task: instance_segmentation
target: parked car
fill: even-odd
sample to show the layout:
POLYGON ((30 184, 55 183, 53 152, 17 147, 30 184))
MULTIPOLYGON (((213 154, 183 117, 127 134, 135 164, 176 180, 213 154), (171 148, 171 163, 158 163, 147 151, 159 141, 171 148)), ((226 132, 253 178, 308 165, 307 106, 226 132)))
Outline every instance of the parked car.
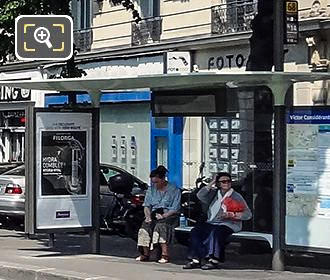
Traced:
POLYGON ((22 221, 24 217, 25 203, 25 168, 24 164, 7 171, 0 175, 0 219, 1 223, 5 223, 10 219, 15 218, 15 220, 22 221))
MULTIPOLYGON (((0 220, 2 223, 10 221, 17 221, 21 222, 24 220, 25 210, 25 165, 23 164, 0 175, 0 220)), ((111 194, 115 191, 126 195, 130 193, 136 194, 141 193, 143 194, 147 188, 147 184, 135 176, 121 168, 108 164, 100 163, 100 202, 103 201, 103 196, 111 194), (120 178, 124 178, 130 182, 129 186, 118 179, 120 178)), ((106 206, 104 202, 103 206, 106 206)))
POLYGON ((0 163, 0 174, 4 174, 3 173, 8 171, 23 164, 23 162, 2 162, 4 163, 0 163))

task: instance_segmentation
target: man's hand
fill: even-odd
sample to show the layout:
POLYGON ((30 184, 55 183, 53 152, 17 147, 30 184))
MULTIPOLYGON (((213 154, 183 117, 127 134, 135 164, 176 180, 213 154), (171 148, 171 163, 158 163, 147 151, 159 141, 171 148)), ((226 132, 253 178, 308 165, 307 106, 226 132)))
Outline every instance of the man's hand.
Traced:
POLYGON ((164 218, 162 214, 158 214, 158 212, 156 215, 156 219, 159 220, 164 218))
POLYGON ((151 221, 152 221, 150 217, 146 217, 145 220, 146 223, 151 223, 151 221))

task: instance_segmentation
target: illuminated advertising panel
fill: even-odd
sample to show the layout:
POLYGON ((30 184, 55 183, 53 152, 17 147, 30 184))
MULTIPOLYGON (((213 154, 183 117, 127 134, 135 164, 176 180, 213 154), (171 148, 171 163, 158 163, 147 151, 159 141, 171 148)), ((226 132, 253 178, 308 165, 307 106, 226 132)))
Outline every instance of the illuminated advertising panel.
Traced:
POLYGON ((92 112, 42 112, 36 112, 35 122, 36 126, 36 229, 91 227, 92 225, 92 127, 92 112))

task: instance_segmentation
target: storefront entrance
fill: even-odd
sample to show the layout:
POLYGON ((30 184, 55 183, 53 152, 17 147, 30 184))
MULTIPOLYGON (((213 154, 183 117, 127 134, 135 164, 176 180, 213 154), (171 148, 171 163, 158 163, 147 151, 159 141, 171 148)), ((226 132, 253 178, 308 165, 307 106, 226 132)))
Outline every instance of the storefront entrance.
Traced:
POLYGON ((182 136, 183 132, 183 118, 179 117, 154 117, 151 121, 151 169, 155 168, 159 165, 164 165, 169 171, 168 178, 170 182, 175 184, 178 187, 182 188, 182 165, 183 151, 182 153, 183 140, 182 136))

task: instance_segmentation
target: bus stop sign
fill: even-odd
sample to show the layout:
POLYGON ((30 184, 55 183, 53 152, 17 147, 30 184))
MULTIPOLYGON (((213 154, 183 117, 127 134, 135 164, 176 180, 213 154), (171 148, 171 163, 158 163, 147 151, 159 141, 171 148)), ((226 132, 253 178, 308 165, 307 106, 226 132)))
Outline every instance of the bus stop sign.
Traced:
POLYGON ((285 1, 285 8, 284 13, 285 11, 284 18, 284 44, 297 44, 298 42, 298 36, 299 30, 298 32, 299 27, 298 20, 298 1, 285 1))

